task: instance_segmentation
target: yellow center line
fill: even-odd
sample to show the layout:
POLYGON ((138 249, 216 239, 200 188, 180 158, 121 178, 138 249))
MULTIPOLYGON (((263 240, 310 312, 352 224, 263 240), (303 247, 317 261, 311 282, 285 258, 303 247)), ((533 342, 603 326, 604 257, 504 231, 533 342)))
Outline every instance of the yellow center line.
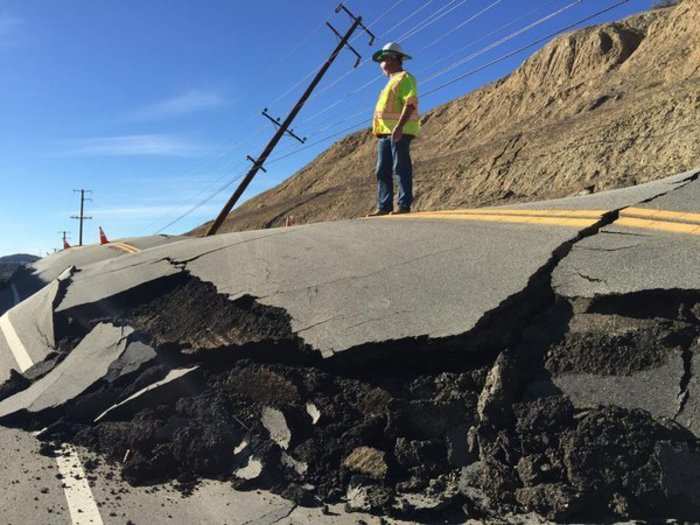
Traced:
POLYGON ((609 210, 583 210, 561 209, 542 210, 526 209, 508 209, 493 208, 489 209, 470 209, 454 210, 418 212, 410 215, 412 216, 431 215, 435 214, 444 215, 478 215, 517 216, 554 217, 577 218, 584 218, 599 219, 609 210))
POLYGON ((695 235, 700 235, 700 224, 692 224, 676 222, 660 221, 643 219, 631 217, 622 217, 612 224, 618 226, 622 226, 632 228, 644 229, 676 233, 695 235))
POLYGON ((656 219, 666 221, 685 223, 691 223, 700 224, 700 213, 679 212, 673 211, 651 209, 635 208, 627 208, 620 212, 620 217, 633 217, 645 219, 656 219))
POLYGON ((429 219, 452 220, 506 223, 524 224, 545 225, 582 228, 590 227, 598 221, 599 216, 592 218, 580 218, 560 216, 561 217, 547 217, 528 215, 524 216, 516 215, 506 215, 486 214, 482 215, 474 214, 461 214, 451 213, 447 214, 438 212, 436 213, 427 213, 399 215, 390 215, 384 216, 381 218, 398 219, 402 219, 406 218, 415 219, 429 219))
MULTIPOLYGON (((408 214, 382 216, 383 219, 417 219, 452 220, 542 225, 582 228, 593 226, 609 210, 587 210, 553 209, 538 210, 530 209, 505 209, 491 208, 489 209, 470 209, 420 212, 408 214)), ((620 217, 613 224, 618 226, 692 235, 700 235, 700 213, 695 213, 637 208, 626 208, 620 212, 620 217)))
POLYGON ((133 254, 137 253, 141 250, 127 243, 121 242, 111 242, 107 246, 116 248, 126 252, 126 253, 133 254))

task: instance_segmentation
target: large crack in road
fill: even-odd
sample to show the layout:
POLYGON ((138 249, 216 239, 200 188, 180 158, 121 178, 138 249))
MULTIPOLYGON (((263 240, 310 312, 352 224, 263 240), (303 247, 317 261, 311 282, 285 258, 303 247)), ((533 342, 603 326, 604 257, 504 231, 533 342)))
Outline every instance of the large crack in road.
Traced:
MULTIPOLYGON (((349 509, 416 520, 487 519, 533 511, 552 520, 584 520, 676 518, 689 520, 700 515, 700 450, 695 432, 678 424, 692 396, 694 353, 700 330, 700 290, 653 290, 642 293, 599 296, 589 299, 560 297, 552 287, 552 273, 581 240, 594 236, 617 220, 621 210, 615 210, 553 251, 550 259, 531 276, 526 286, 484 315, 469 332, 442 338, 418 337, 365 344, 325 358, 292 329, 292 318, 283 308, 267 305, 249 294, 233 299, 190 273, 186 261, 167 260, 178 272, 140 285, 107 299, 55 312, 56 354, 37 377, 15 374, 0 389, 0 423, 43 431, 44 453, 52 454, 66 441, 88 447, 121 466, 124 478, 132 484, 153 484, 175 479, 186 494, 203 478, 227 479, 237 490, 268 489, 306 507, 344 501, 349 509), (32 411, 7 408, 16 393, 29 392, 43 378, 59 372, 73 353, 97 330, 113 334, 114 357, 103 377, 87 382, 70 399, 38 398, 32 411), (576 374, 619 383, 661 377, 668 370, 668 392, 651 392, 652 396, 676 398, 667 418, 664 407, 640 409, 643 399, 585 403, 567 389, 576 374)), ((71 279, 65 279, 59 295, 64 296, 71 279)))

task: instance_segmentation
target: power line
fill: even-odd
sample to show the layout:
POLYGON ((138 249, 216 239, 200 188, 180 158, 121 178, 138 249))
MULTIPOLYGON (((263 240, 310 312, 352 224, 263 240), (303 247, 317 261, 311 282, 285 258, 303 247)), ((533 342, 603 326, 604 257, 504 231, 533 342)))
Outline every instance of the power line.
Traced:
POLYGON ((451 30, 443 34, 439 37, 427 45, 421 48, 419 51, 420 52, 430 48, 447 37, 478 18, 482 15, 501 3, 504 0, 497 0, 492 3, 465 20, 459 24, 451 30))
MULTIPOLYGON (((432 20, 437 15, 459 0, 451 0, 447 5, 440 8, 436 11, 429 15, 427 19, 420 22, 414 26, 397 39, 398 42, 404 41, 408 38, 405 35, 413 36, 427 27, 426 22, 432 20)), ((369 58, 360 62, 357 68, 348 71, 329 84, 317 91, 315 98, 331 89, 343 80, 365 65, 370 62, 369 58)), ((423 8, 429 6, 432 0, 424 4, 423 8)), ((461 0, 460 5, 468 0, 461 0)), ((411 16, 416 15, 415 11, 411 16)), ((334 108, 337 104, 336 102, 333 106, 334 108)), ((406 20, 411 17, 408 17, 403 20, 406 20)))
MULTIPOLYGON (((451 2, 436 11, 425 20, 421 22, 408 31, 397 40, 404 41, 414 36, 445 16, 466 2, 468 0, 463 0, 456 5, 453 4, 458 0, 452 0, 451 2)), ((341 104, 351 96, 359 92, 368 87, 383 77, 381 74, 370 81, 364 84, 359 88, 347 94, 341 99, 320 110, 302 122, 308 122, 322 115, 341 104)), ((483 15, 487 11, 499 4, 503 0, 498 0, 488 7, 469 17, 457 27, 461 27, 483 15)), ((330 84, 326 86, 318 92, 319 95, 335 86, 352 72, 347 72, 330 84)), ((421 51, 431 46, 421 47, 421 51)), ((363 65, 368 61, 366 60, 360 65, 363 65)))
MULTIPOLYGON (((604 9, 598 11, 574 22, 562 28, 555 32, 549 34, 515 50, 505 54, 479 67, 471 70, 425 93, 422 97, 428 97, 455 83, 463 79, 473 75, 487 68, 504 61, 514 56, 540 44, 556 36, 613 10, 629 2, 631 0, 621 0, 604 9)), ((267 163, 268 165, 279 162, 310 149, 340 135, 356 130, 360 127, 369 123, 372 119, 364 119, 349 126, 306 145, 286 154, 270 159, 267 163)), ((236 180, 229 183, 223 188, 208 197, 208 202, 236 180)), ((176 220, 159 231, 166 229, 186 216, 188 212, 176 220)), ((192 208, 195 209, 200 206, 196 206, 192 208)), ((344 120, 349 120, 350 116, 344 120)))
POLYGON ((423 81, 424 84, 460 66, 489 51, 538 26, 561 14, 571 8, 581 4, 583 0, 576 0, 548 15, 539 19, 523 28, 508 35, 487 46, 476 52, 471 54, 464 58, 457 61, 423 81))
MULTIPOLYGON (((318 72, 319 67, 312 70, 277 97, 269 104, 272 106, 286 97, 297 89, 318 72)), ((329 86, 320 89, 314 97, 315 98, 335 85, 341 80, 345 78, 364 65, 368 61, 362 61, 357 68, 350 70, 344 74, 336 81, 329 86)), ((368 28, 372 27, 387 15, 395 10, 404 0, 398 0, 388 9, 367 26, 368 28)), ((417 14, 424 8, 431 4, 435 0, 429 0, 421 8, 413 12, 410 16, 403 19, 389 30, 393 29, 402 25, 403 23, 417 14)), ((386 31, 377 37, 382 38, 388 31, 386 31)))
POLYGON ((428 96, 462 79, 477 73, 491 66, 508 59, 515 55, 519 54, 548 40, 581 24, 591 20, 616 8, 629 2, 631 0, 621 0, 613 5, 577 21, 557 31, 547 35, 500 57, 490 62, 456 77, 426 93, 422 96, 428 96))
MULTIPOLYGON (((282 137, 289 131, 289 127, 329 68, 342 50, 346 48, 356 54, 358 62, 362 59, 355 49, 349 44, 349 40, 358 28, 362 28, 369 36, 369 46, 374 42, 375 36, 362 24, 362 18, 353 15, 342 3, 335 9, 336 14, 343 10, 353 21, 351 26, 342 37, 340 41, 283 122, 280 123, 277 130, 257 159, 248 158, 254 163, 252 167, 209 228, 206 235, 210 236, 216 233, 240 197, 259 170, 265 171, 263 165, 282 137)), ((331 24, 327 22, 328 26, 337 36, 341 36, 331 24)))
POLYGON ((403 42, 441 19, 465 3, 470 0, 461 0, 455 4, 456 0, 452 0, 452 1, 437 11, 413 29, 398 37, 398 42, 403 42))
MULTIPOLYGON (((576 1, 534 22, 526 27, 507 36, 487 46, 468 56, 453 63, 449 67, 427 79, 422 82, 423 85, 445 74, 460 65, 462 65, 506 42, 560 14, 566 10, 578 4, 583 0, 576 0, 576 1)), ((384 77, 381 74, 347 94, 341 99, 326 107, 306 119, 303 123, 308 122, 331 110, 347 100, 347 99, 363 90, 384 77)), ((474 16, 469 18, 473 20, 474 16)))
POLYGON ((561 2, 563 0, 552 0, 542 5, 540 5, 522 15, 515 17, 509 22, 489 32, 448 54, 442 58, 432 62, 432 66, 445 62, 460 54, 474 45, 482 41, 486 40, 493 35, 497 34, 501 31, 513 25, 521 20, 528 18, 532 14, 542 10, 554 4, 561 2))
MULTIPOLYGON (((620 0, 620 1, 602 10, 598 11, 541 38, 534 41, 511 52, 505 54, 477 68, 471 70, 423 94, 424 98, 432 95, 452 84, 469 76, 471 76, 485 69, 510 58, 542 43, 583 23, 587 22, 617 8, 624 4, 628 3, 632 0, 620 0)), ((346 132, 357 128, 362 125, 369 123, 372 119, 364 119, 350 126, 294 151, 281 157, 278 157, 270 161, 270 163, 276 162, 292 156, 297 153, 301 152, 346 132)))
MULTIPOLYGON (((253 136, 250 135, 243 140, 235 141, 230 145, 225 147, 220 154, 211 161, 206 164, 206 166, 212 166, 217 163, 221 159, 245 145, 250 144, 254 138, 260 136, 267 127, 263 126, 255 131, 253 136)), ((315 68, 274 99, 269 105, 270 107, 285 98, 318 72, 319 68, 315 68)), ((369 23, 366 27, 371 28, 399 7, 406 0, 397 0, 388 8, 369 23)), ((304 38, 285 56, 287 58, 300 49, 318 29, 324 25, 322 22, 320 25, 304 38)), ((406 21, 417 14, 423 9, 431 4, 434 0, 428 0, 423 6, 382 34, 383 35, 392 30, 402 25, 406 21)), ((190 174, 194 175, 195 171, 204 171, 204 163, 194 169, 190 170, 190 174)), ((228 174, 224 174, 211 184, 208 188, 222 180, 228 174)), ((199 192, 198 196, 206 193, 207 188, 199 192)), ((346 74, 342 78, 356 70, 352 69, 346 74)), ((150 230, 152 223, 146 228, 150 230)), ((220 189, 213 193, 223 191, 220 189)), ((161 220, 156 220, 155 224, 161 220)), ((321 92, 326 90, 322 88, 321 92)), ((159 232, 165 229, 161 228, 159 232)))
POLYGON ((429 0, 424 3, 421 7, 410 14, 401 20, 396 24, 377 37, 382 38, 384 37, 395 29, 399 27, 404 23, 415 16, 419 14, 422 10, 426 8, 433 3, 434 0, 429 0))
MULTIPOLYGON (((202 206, 208 202, 226 188, 241 178, 240 177, 228 183, 215 191, 200 203, 194 206, 164 227, 159 229, 156 233, 161 232, 202 206)), ((313 75, 317 73, 320 68, 315 68, 273 100, 270 105, 277 103, 299 87, 313 75)), ((366 27, 371 28, 401 5, 406 0, 397 0, 388 8, 369 23, 366 27)), ((213 183, 219 182, 223 176, 213 183)), ((433 1, 431 0, 425 5, 428 5, 433 1)), ((351 40, 353 41, 360 37, 359 36, 351 40)), ((400 23, 393 27, 396 27, 402 23, 400 23)), ((308 40, 308 37, 303 40, 308 40)), ((301 47, 299 44, 297 48, 301 47)), ((201 195, 203 191, 198 194, 201 195)))
POLYGON ((164 226, 155 232, 154 235, 157 235, 166 230, 209 202, 232 185, 242 179, 245 173, 242 173, 219 188, 209 195, 204 199, 196 204, 164 226))

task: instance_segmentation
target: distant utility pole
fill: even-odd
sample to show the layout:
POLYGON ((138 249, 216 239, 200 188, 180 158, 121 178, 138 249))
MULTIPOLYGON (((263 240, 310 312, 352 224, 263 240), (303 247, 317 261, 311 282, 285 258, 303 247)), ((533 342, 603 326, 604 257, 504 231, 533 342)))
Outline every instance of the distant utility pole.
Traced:
POLYGON ((80 214, 77 216, 71 216, 71 219, 79 220, 79 246, 83 246, 83 222, 86 220, 91 220, 92 217, 84 215, 84 205, 85 201, 90 201, 91 199, 85 197, 85 193, 92 193, 91 190, 80 189, 78 190, 72 190, 76 193, 80 193, 80 214))
POLYGON ((253 164, 246 176, 221 211, 207 232, 207 236, 213 235, 217 232, 227 216, 259 170, 265 171, 263 165, 282 137, 287 134, 303 143, 306 139, 299 138, 289 127, 326 72, 342 49, 346 46, 357 58, 354 67, 358 66, 361 60, 361 55, 347 42, 359 26, 370 36, 369 46, 373 44, 375 37, 362 23, 362 18, 354 16, 341 2, 335 10, 336 14, 342 10, 348 14, 353 21, 352 25, 342 37, 330 23, 326 22, 327 26, 340 38, 340 42, 316 75, 302 96, 282 123, 270 116, 265 108, 262 114, 277 127, 277 131, 258 158, 247 157, 253 164))
POLYGON ((66 249, 67 246, 69 246, 68 239, 69 241, 68 237, 70 232, 66 231, 58 231, 58 233, 62 235, 63 249, 66 249))

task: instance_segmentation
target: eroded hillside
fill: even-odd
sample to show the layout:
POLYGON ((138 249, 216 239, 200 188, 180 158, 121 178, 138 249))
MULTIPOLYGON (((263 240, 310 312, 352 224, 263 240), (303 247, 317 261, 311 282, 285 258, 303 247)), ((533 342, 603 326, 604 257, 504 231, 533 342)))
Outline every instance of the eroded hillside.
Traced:
MULTIPOLYGON (((695 125, 700 104, 700 1, 686 0, 674 8, 654 10, 614 23, 591 27, 559 37, 537 52, 507 77, 424 114, 422 135, 412 147, 415 167, 415 209, 424 210, 495 205, 597 191, 640 183, 694 167, 700 158, 700 135, 695 125)), ((374 207, 374 140, 368 131, 360 131, 338 142, 285 182, 245 203, 231 215, 220 231, 275 227, 293 215, 296 224, 362 216, 374 207)))

